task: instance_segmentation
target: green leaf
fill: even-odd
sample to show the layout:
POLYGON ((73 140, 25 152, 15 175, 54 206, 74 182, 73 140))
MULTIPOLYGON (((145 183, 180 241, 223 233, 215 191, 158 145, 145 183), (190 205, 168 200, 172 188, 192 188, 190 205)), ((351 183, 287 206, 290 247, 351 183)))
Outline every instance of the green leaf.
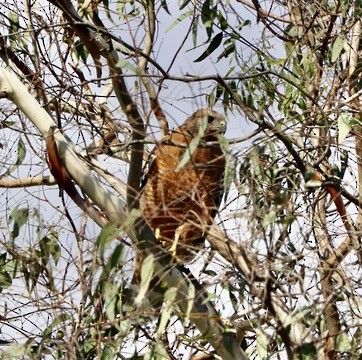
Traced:
POLYGON ((218 56, 217 61, 219 61, 223 58, 227 58, 230 54, 234 54, 236 47, 235 48, 235 43, 233 42, 222 51, 222 53, 218 56))
POLYGON ((337 176, 341 179, 343 179, 345 174, 348 167, 349 161, 349 153, 347 150, 343 149, 341 149, 340 156, 340 168, 338 172, 337 171, 337 176))
POLYGON ((257 338, 257 346, 256 346, 258 354, 260 359, 262 359, 266 358, 267 354, 268 344, 269 346, 269 340, 265 333, 261 330, 257 328, 255 330, 257 338))
POLYGON ((80 3, 78 11, 83 14, 88 7, 91 1, 92 0, 85 0, 80 3))
POLYGON ((337 121, 338 131, 338 144, 342 144, 344 140, 348 135, 352 129, 353 126, 357 124, 357 122, 349 113, 343 112, 345 113, 340 114, 337 121))
POLYGON ((125 4, 124 0, 117 0, 116 6, 117 14, 122 18, 124 15, 124 10, 125 4))
POLYGON ((141 272, 141 280, 139 292, 137 296, 134 301, 136 306, 140 306, 143 300, 146 296, 146 294, 149 288, 150 283, 152 279, 154 271, 154 258, 153 254, 149 254, 144 260, 142 265, 141 272))
POLYGON ((181 5, 179 9, 180 10, 184 9, 191 1, 192 0, 185 0, 181 5))
POLYGON ((300 109, 305 110, 307 110, 307 104, 304 98, 300 98, 298 101, 298 106, 299 104, 300 109))
POLYGON ((13 121, 5 120, 1 120, 0 123, 0 129, 6 128, 10 128, 17 122, 13 121))
POLYGON ((307 188, 317 188, 322 186, 322 181, 316 180, 308 180, 310 181, 306 181, 304 185, 306 189, 307 188))
POLYGON ((89 55, 89 53, 87 49, 84 45, 80 40, 76 40, 73 45, 73 54, 75 55, 76 59, 80 59, 79 58, 84 62, 82 63, 87 64, 87 59, 89 55))
POLYGON ((202 302, 203 305, 208 304, 206 303, 212 302, 210 301, 217 298, 217 295, 215 293, 211 293, 209 294, 208 294, 204 300, 202 302))
POLYGON ((8 359, 23 358, 23 356, 27 354, 27 353, 30 348, 30 343, 27 343, 23 344, 18 344, 12 345, 8 347, 0 353, 1 359, 5 360, 8 359))
POLYGON ((199 129, 198 135, 193 138, 189 143, 185 152, 180 162, 177 167, 176 166, 175 172, 177 172, 182 169, 191 158, 193 154, 199 145, 201 140, 204 135, 207 125, 207 117, 203 117, 201 125, 199 129))
POLYGON ((20 15, 16 12, 10 11, 8 14, 8 18, 11 32, 18 32, 20 27, 19 16, 20 15))
POLYGON ((8 220, 8 224, 9 224, 13 221, 14 222, 13 229, 12 233, 11 234, 13 239, 14 239, 19 236, 20 228, 27 222, 29 215, 29 209, 27 208, 18 209, 18 207, 14 208, 16 209, 13 209, 10 215, 8 220))
POLYGON ((220 29, 224 31, 228 28, 229 25, 227 21, 221 12, 218 13, 218 18, 220 25, 220 29))
POLYGON ((246 20, 242 22, 237 26, 238 31, 239 29, 240 31, 243 27, 247 26, 250 26, 252 24, 250 20, 246 20))
POLYGON ((51 233, 48 238, 48 236, 43 237, 39 242, 40 249, 41 253, 41 260, 43 265, 46 265, 50 257, 51 256, 52 256, 55 264, 57 265, 61 254, 61 249, 57 235, 55 233, 51 233))
POLYGON ((295 323, 299 322, 299 321, 307 318, 307 316, 311 314, 311 310, 308 308, 304 309, 300 309, 293 312, 292 314, 288 315, 284 323, 285 328, 286 327, 295 323))
MULTIPOLYGON (((100 359, 98 356, 98 359, 103 360, 110 360, 119 359, 119 353, 121 346, 122 342, 122 338, 120 337, 115 338, 117 339, 112 339, 112 341, 109 341, 105 342, 104 348, 103 350, 100 359)), ((87 357, 88 360, 91 357, 87 357)), ((98 346, 98 343, 95 344, 98 346)))
POLYGON ((0 292, 1 292, 5 289, 9 288, 12 284, 12 279, 9 273, 5 271, 1 272, 0 273, 0 292))
POLYGON ((177 288, 173 287, 167 290, 164 295, 165 305, 162 310, 161 317, 160 319, 158 328, 157 333, 158 338, 161 338, 165 330, 167 324, 171 316, 172 311, 177 293, 177 288))
POLYGON ((8 169, 4 175, 7 175, 11 173, 17 169, 23 162, 25 158, 26 152, 25 144, 24 143, 20 137, 18 142, 17 149, 17 159, 14 165, 13 165, 8 169))
POLYGON ((317 359, 317 351, 315 345, 312 343, 305 343, 307 344, 303 344, 300 348, 297 349, 295 358, 299 358, 301 360, 313 360, 317 359))
POLYGON ((166 30, 166 32, 170 31, 172 29, 186 18, 193 14, 193 11, 190 10, 190 11, 184 13, 179 16, 166 30))
MULTIPOLYGON (((170 359, 169 353, 167 351, 164 344, 163 340, 157 340, 151 347, 148 353, 146 353, 144 357, 141 358, 144 360, 166 360, 170 359)), ((138 356, 137 359, 141 359, 138 356)))
POLYGON ((212 94, 206 95, 206 99, 209 107, 212 108, 215 104, 215 94, 213 90, 211 93, 212 94))
POLYGON ((117 5, 116 7, 118 15, 122 18, 126 18, 138 16, 140 12, 139 8, 137 8, 134 0, 126 0, 128 1, 123 0, 119 0, 117 1, 117 5), (131 6, 131 10, 129 11, 127 10, 127 6, 131 6))
POLYGON ((345 41, 345 36, 342 34, 340 34, 336 39, 333 44, 332 46, 332 50, 331 61, 334 62, 338 59, 344 47, 345 41))
POLYGON ((97 245, 99 246, 100 250, 99 254, 100 254, 101 259, 104 260, 104 253, 108 246, 111 242, 113 240, 117 237, 119 232, 118 223, 115 221, 109 221, 102 229, 97 239, 97 245))
POLYGON ((199 23, 199 19, 200 18, 196 17, 193 22, 192 29, 192 34, 193 46, 196 47, 197 43, 198 27, 199 23))
POLYGON ((114 282, 108 282, 105 284, 104 295, 104 303, 105 309, 108 319, 108 320, 112 321, 116 319, 117 315, 118 315, 117 306, 119 299, 119 289, 118 285, 114 282))
POLYGON ((238 300, 234 293, 232 292, 234 291, 229 291, 229 297, 234 310, 236 313, 238 310, 240 305, 238 300))
POLYGON ((9 21, 9 36, 10 44, 15 48, 18 44, 20 47, 19 41, 21 42, 24 33, 19 32, 20 28, 19 15, 17 12, 10 11, 7 17, 9 21))
POLYGON ((161 0, 161 5, 164 10, 165 10, 168 15, 172 15, 171 14, 168 8, 167 1, 165 0, 161 0))
POLYGON ((262 226, 265 227, 269 225, 274 223, 277 217, 276 212, 274 211, 269 211, 265 216, 262 221, 262 226))
POLYGON ((123 261, 122 263, 123 257, 122 258, 124 246, 122 243, 119 243, 115 248, 111 256, 108 265, 107 263, 107 267, 110 269, 113 269, 117 267, 117 269, 119 269, 121 264, 123 265, 123 261))
POLYGON ((195 287, 191 282, 188 288, 188 294, 187 298, 188 300, 187 307, 185 315, 186 319, 189 319, 195 300, 195 293, 196 295, 195 287))
POLYGON ((63 313, 59 315, 58 315, 44 331, 43 334, 43 338, 46 339, 50 339, 54 331, 59 329, 59 325, 62 325, 60 326, 65 327, 67 320, 71 320, 72 318, 69 314, 63 313))
POLYGON ((205 59, 206 58, 219 47, 222 41, 223 35, 223 34, 224 33, 220 32, 212 39, 208 47, 204 53, 200 55, 200 57, 193 61, 195 62, 199 62, 205 59))
POLYGON ((236 164, 233 157, 230 153, 229 144, 229 142, 226 137, 218 133, 217 138, 219 143, 222 150, 226 157, 226 163, 224 179, 224 202, 227 199, 231 185, 234 179, 235 179, 236 171, 236 164))
POLYGON ((137 68, 134 66, 128 61, 122 58, 120 58, 116 65, 118 68, 130 70, 132 72, 136 74, 137 72, 137 68))
POLYGON ((202 22, 205 27, 207 33, 208 39, 209 40, 210 39, 213 32, 213 27, 214 23, 215 13, 214 9, 210 9, 211 1, 209 0, 205 0, 203 3, 201 10, 201 18, 202 22))
POLYGON ((112 24, 115 24, 111 16, 110 11, 109 4, 109 0, 103 0, 102 3, 104 7, 107 17, 112 24))
POLYGON ((5 253, 0 253, 0 270, 3 270, 5 268, 6 264, 7 252, 3 252, 5 253))
POLYGON ((350 352, 352 349, 352 343, 347 333, 341 332, 336 338, 336 349, 341 352, 350 352))

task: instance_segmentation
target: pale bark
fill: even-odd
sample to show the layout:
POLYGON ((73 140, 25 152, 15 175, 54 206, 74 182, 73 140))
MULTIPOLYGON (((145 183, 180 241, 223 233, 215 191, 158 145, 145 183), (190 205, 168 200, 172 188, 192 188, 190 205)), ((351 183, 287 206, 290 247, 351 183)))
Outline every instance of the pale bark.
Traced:
MULTIPOLYGON (((112 220, 118 221, 120 225, 129 218, 125 209, 127 207, 120 197, 109 191, 79 158, 74 149, 74 145, 58 130, 54 135, 58 150, 67 170, 73 179, 99 208, 112 220)), ((202 294, 194 302, 189 316, 202 334, 207 334, 209 342, 223 359, 247 359, 238 342, 235 335, 226 331, 226 327, 220 319, 218 314, 211 304, 204 304, 205 298, 202 294)), ((27 89, 16 76, 4 69, 0 69, 0 97, 6 98, 13 102, 29 119, 38 129, 41 135, 46 138, 50 127, 54 125, 54 121, 27 90, 27 89)), ((179 306, 186 313, 189 303, 189 284, 182 273, 175 268, 164 271, 169 263, 168 255, 163 249, 153 245, 157 242, 151 230, 140 220, 142 231, 136 231, 131 227, 125 230, 135 245, 139 243, 139 239, 146 240, 147 244, 143 250, 147 253, 155 252, 162 255, 160 261, 155 259, 155 273, 160 275, 167 284, 168 288, 174 287, 178 289, 176 298, 179 306)))

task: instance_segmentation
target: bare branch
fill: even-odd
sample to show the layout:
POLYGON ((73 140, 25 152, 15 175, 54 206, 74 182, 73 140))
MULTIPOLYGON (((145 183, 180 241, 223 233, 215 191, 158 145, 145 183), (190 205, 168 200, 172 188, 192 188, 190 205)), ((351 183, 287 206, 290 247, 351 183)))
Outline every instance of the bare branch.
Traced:
POLYGON ((56 185, 57 183, 56 179, 51 175, 49 176, 41 175, 39 176, 22 178, 18 179, 8 178, 0 178, 0 187, 7 188, 18 188, 25 187, 38 186, 45 185, 47 186, 56 185))
POLYGON ((154 0, 146 2, 147 12, 147 20, 146 37, 145 46, 142 53, 146 55, 142 57, 139 63, 138 70, 141 80, 147 91, 149 95, 151 108, 155 115, 160 125, 161 130, 163 135, 167 135, 169 131, 168 123, 165 115, 159 103, 158 96, 152 83, 150 78, 145 76, 147 70, 148 59, 152 51, 155 33, 156 20, 155 15, 154 0))

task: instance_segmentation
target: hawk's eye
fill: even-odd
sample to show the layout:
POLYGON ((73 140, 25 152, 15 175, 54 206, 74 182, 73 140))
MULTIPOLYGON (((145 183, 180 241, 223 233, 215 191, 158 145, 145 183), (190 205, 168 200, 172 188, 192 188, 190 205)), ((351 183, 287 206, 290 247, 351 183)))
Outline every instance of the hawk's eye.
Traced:
POLYGON ((214 117, 209 115, 207 118, 208 122, 208 124, 212 123, 214 121, 214 117))

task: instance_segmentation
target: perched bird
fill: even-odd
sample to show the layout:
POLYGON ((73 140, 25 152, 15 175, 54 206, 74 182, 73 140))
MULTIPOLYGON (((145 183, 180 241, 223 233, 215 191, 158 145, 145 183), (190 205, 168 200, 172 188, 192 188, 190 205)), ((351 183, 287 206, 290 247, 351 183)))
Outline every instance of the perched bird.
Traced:
POLYGON ((155 233, 155 235, 176 258, 186 261, 191 260, 203 245, 208 226, 216 215, 223 195, 224 172, 225 168, 225 156, 218 141, 217 135, 226 133, 226 119, 219 113, 209 109, 202 109, 197 111, 192 115, 180 126, 164 137, 151 153, 143 180, 143 184, 140 201, 143 216, 155 233))

